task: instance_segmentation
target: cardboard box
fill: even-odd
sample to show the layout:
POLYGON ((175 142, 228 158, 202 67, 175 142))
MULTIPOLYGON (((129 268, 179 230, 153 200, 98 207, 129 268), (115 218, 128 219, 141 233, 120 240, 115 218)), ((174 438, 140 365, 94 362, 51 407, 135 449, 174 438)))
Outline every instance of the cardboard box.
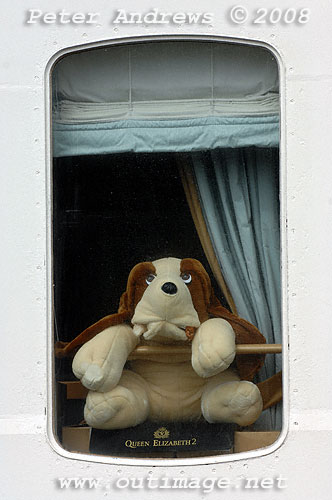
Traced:
POLYGON ((236 431, 234 434, 234 451, 235 453, 253 450, 266 447, 274 443, 278 439, 280 432, 278 431, 259 431, 255 432, 243 431, 236 431))

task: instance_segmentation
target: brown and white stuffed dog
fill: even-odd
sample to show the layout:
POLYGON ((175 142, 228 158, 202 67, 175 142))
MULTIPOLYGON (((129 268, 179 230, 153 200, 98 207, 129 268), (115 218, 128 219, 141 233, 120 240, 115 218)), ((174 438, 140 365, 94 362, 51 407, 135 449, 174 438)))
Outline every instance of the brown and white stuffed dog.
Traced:
POLYGON ((92 427, 102 429, 124 428, 137 425, 148 419, 155 420, 182 421, 202 418, 211 423, 232 422, 242 425, 249 425, 258 418, 263 408, 261 392, 251 381, 264 362, 264 355, 236 355, 236 343, 265 343, 265 338, 253 325, 234 315, 220 305, 212 290, 210 280, 202 265, 195 259, 164 258, 156 261, 137 264, 130 273, 126 291, 121 298, 118 313, 105 317, 87 329, 69 344, 63 344, 57 354, 66 355, 82 344, 73 361, 73 372, 89 390, 84 411, 85 420, 92 427), (149 355, 148 359, 131 361, 129 369, 123 369, 129 355, 139 345, 155 345, 167 344, 186 345, 191 341, 192 350, 190 362, 183 354, 165 355, 149 355))

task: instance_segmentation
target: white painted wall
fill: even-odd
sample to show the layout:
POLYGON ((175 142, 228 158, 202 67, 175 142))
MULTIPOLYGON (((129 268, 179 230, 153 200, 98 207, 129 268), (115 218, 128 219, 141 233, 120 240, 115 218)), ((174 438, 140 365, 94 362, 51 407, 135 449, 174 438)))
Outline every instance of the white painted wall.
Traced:
MULTIPOLYGON (((331 3, 327 0, 317 2, 298 0, 277 2, 281 9, 311 7, 310 21, 305 25, 231 24, 227 14, 236 1, 154 0, 129 1, 85 0, 65 2, 47 0, 33 2, 4 0, 1 5, 0 86, 1 111, 1 180, 0 184, 1 224, 1 336, 2 340, 1 369, 0 451, 2 462, 0 473, 0 497, 9 500, 33 499, 80 498, 83 494, 90 498, 163 498, 190 495, 203 498, 202 490, 187 491, 162 489, 122 490, 112 487, 118 478, 175 477, 228 477, 234 486, 247 477, 265 478, 281 476, 287 479, 285 489, 246 490, 232 488, 208 493, 209 497, 241 500, 252 494, 271 499, 318 498, 322 500, 330 498, 332 422, 332 385, 328 370, 330 366, 332 310, 331 252, 332 246, 332 175, 331 171, 332 145, 330 129, 332 112, 331 3), (268 43, 280 55, 283 110, 282 180, 283 216, 288 222, 283 231, 284 266, 284 307, 285 331, 289 336, 289 368, 286 372, 289 388, 286 404, 289 433, 279 448, 266 455, 207 465, 153 466, 92 463, 61 456, 48 442, 45 410, 50 405, 47 400, 48 278, 49 245, 47 240, 49 199, 47 188, 49 163, 47 117, 48 113, 45 86, 48 62, 60 51, 71 47, 132 37, 152 35, 195 35, 231 37, 268 43), (214 20, 212 25, 111 25, 115 9, 146 12, 153 7, 170 12, 213 12, 214 20), (33 8, 57 13, 65 5, 72 12, 99 12, 100 23, 93 25, 26 24, 26 11, 33 8), (96 477, 112 483, 110 489, 98 489, 83 493, 73 489, 60 490, 55 480, 60 477, 96 477)), ((252 13, 260 7, 271 8, 276 6, 275 0, 240 1, 252 13)))

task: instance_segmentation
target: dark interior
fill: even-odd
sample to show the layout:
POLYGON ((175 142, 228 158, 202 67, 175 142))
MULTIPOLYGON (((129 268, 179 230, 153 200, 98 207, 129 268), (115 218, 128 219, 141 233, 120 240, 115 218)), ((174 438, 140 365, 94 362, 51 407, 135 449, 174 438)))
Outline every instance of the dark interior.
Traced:
MULTIPOLYGON (((55 340, 69 341, 87 327, 102 317, 117 311, 120 296, 125 290, 129 271, 138 262, 170 256, 181 258, 192 257, 200 260, 212 276, 197 234, 186 199, 174 154, 157 154, 127 153, 125 154, 59 158, 54 160, 53 181, 53 231, 55 340)), ((70 368, 66 376, 72 376, 70 368)))

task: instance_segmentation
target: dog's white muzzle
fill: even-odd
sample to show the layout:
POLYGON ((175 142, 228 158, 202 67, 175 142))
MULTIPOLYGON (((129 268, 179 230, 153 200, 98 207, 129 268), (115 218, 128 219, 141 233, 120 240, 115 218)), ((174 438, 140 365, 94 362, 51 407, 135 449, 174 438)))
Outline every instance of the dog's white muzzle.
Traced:
POLYGON ((180 275, 180 259, 171 258, 167 258, 152 262, 156 269, 156 276, 145 291, 140 301, 137 305, 132 320, 134 327, 134 333, 138 336, 143 335, 145 339, 151 339, 157 335, 182 341, 187 339, 185 332, 186 327, 189 326, 197 328, 200 324, 198 315, 193 305, 191 295, 186 284, 185 284, 180 275))

